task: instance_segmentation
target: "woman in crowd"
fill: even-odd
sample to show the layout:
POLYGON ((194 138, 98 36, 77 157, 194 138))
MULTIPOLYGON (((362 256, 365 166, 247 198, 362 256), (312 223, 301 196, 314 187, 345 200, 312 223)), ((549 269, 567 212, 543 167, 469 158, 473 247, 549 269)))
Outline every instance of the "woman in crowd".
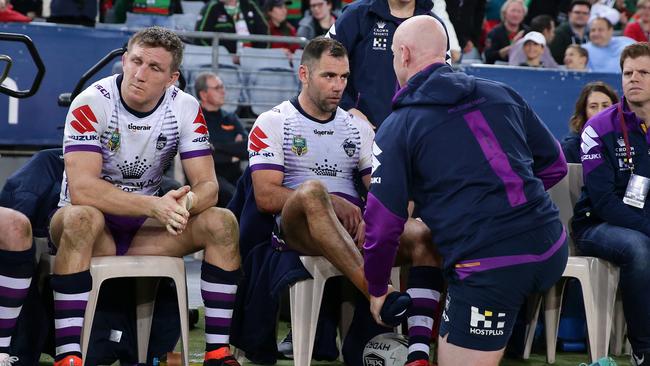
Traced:
POLYGON ((489 64, 493 64, 497 61, 507 62, 509 51, 512 45, 522 38, 528 29, 523 22, 527 12, 526 6, 522 0, 507 0, 503 5, 501 9, 501 15, 502 23, 489 32, 487 36, 485 52, 485 61, 489 64))
POLYGON ((331 27, 335 23, 336 18, 332 11, 332 0, 309 0, 309 12, 306 12, 304 16, 301 20, 298 27, 297 36, 304 37, 309 40, 318 36, 324 35, 331 27))
POLYGON ((635 40, 639 42, 648 42, 650 33, 650 0, 639 0, 637 3, 637 10, 634 18, 636 21, 628 23, 624 31, 624 35, 635 40))
POLYGON ((570 119, 569 124, 570 133, 563 139, 561 144, 567 163, 580 163, 580 133, 587 120, 613 104, 618 103, 618 96, 611 86, 601 81, 597 81, 586 84, 582 90, 576 103, 574 112, 570 119))

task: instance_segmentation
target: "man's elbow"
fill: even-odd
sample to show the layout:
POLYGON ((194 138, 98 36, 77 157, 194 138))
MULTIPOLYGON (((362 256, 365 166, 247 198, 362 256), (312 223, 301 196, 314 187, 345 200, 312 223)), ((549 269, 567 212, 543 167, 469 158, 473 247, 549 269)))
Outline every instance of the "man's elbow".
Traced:
MULTIPOLYGON (((269 199, 264 198, 256 196, 255 198, 257 207, 260 212, 269 214, 273 214, 277 213, 277 209, 276 211, 274 207, 273 208, 272 201, 269 199)), ((262 196, 264 195, 259 195, 262 196)))
POLYGON ((92 205, 93 201, 92 200, 92 195, 89 195, 83 188, 79 187, 72 187, 72 185, 69 189, 70 196, 70 200, 73 205, 92 205))

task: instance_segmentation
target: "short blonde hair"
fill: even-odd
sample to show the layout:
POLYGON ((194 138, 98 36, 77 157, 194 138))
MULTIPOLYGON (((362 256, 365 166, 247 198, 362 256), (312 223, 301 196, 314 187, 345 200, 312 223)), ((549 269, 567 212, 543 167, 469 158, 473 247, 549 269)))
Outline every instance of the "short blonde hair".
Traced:
POLYGON ((526 16, 528 9, 526 5, 523 0, 508 0, 503 3, 503 4, 500 11, 501 19, 502 22, 505 21, 505 15, 506 11, 511 4, 517 3, 521 4, 524 10, 524 16, 526 16))

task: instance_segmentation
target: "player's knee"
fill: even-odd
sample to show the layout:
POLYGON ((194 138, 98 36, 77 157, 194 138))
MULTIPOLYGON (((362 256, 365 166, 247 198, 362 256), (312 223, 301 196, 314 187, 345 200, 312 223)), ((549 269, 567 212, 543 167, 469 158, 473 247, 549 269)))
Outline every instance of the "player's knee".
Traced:
POLYGON ((2 218, 0 221, 0 243, 0 250, 19 251, 28 250, 31 246, 32 233, 30 221, 26 216, 19 212, 11 210, 3 210, 2 218))
POLYGON ((202 231, 208 236, 207 241, 208 245, 227 246, 237 246, 239 241, 239 232, 237 219, 232 212, 226 209, 215 207, 211 207, 201 213, 198 219, 202 231))
POLYGON ((307 180, 299 186, 299 188, 295 191, 303 203, 304 202, 323 201, 327 199, 328 195, 327 189, 321 181, 315 180, 307 180))
POLYGON ((418 222, 419 224, 410 228, 412 241, 410 248, 411 253, 410 254, 414 265, 439 265, 439 259, 432 241, 432 234, 428 227, 422 223, 418 222))
POLYGON ((103 229, 104 225, 104 215, 97 209, 90 206, 68 206, 63 213, 61 232, 62 230, 62 238, 66 238, 66 240, 60 240, 59 245, 63 244, 74 250, 82 250, 89 246, 91 247, 103 229))

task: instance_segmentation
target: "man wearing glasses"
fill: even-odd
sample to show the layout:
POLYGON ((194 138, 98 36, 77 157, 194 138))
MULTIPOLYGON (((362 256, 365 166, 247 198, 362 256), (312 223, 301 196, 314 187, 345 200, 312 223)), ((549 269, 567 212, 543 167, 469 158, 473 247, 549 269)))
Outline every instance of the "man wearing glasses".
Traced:
POLYGON ((222 109, 225 102, 225 85, 219 76, 211 72, 203 72, 197 76, 194 84, 196 95, 200 102, 201 108, 207 124, 215 169, 220 189, 218 204, 223 207, 228 204, 234 193, 236 181, 242 175, 240 160, 248 160, 246 132, 235 114, 222 109))
POLYGON ((568 21, 563 23, 555 29, 555 36, 549 47, 552 55, 558 64, 563 64, 564 55, 567 47, 572 44, 576 44, 580 45, 585 43, 589 40, 587 26, 590 15, 591 3, 587 0, 574 0, 571 3, 568 15, 568 21))

